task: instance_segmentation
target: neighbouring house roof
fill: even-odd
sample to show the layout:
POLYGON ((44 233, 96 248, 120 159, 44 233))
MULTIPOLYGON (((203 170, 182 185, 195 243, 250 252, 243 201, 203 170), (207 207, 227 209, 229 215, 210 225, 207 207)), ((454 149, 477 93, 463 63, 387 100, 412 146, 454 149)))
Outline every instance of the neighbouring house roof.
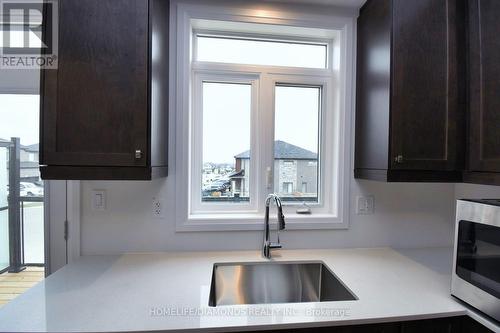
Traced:
POLYGON ((39 164, 38 162, 28 161, 21 161, 20 164, 20 168, 23 169, 37 169, 39 168, 39 164))
MULTIPOLYGON (((20 148, 21 149, 28 152, 39 152, 39 144, 37 143, 38 144, 26 145, 21 145, 20 148)), ((0 142, 10 142, 12 141, 2 138, 0 138, 0 142)))
POLYGON ((39 152, 39 144, 37 143, 38 144, 34 144, 25 146, 21 146, 21 149, 24 149, 25 151, 34 152, 39 152))
MULTIPOLYGON (((280 159, 303 160, 315 160, 319 157, 317 154, 308 150, 292 144, 283 141, 277 140, 274 144, 275 159, 280 159)), ((250 150, 246 151, 241 153, 235 156, 236 159, 250 159, 250 150)))
POLYGON ((236 171, 232 173, 228 176, 231 179, 235 179, 244 178, 245 174, 245 170, 238 170, 240 171, 236 171))

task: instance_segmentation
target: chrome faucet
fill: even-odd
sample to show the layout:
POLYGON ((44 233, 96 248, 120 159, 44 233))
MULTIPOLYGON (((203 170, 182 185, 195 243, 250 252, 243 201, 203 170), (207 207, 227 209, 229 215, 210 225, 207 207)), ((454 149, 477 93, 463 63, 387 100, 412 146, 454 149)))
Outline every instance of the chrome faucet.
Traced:
POLYGON ((264 223, 265 223, 264 235, 262 253, 263 257, 271 260, 271 249, 279 249, 283 247, 280 243, 279 234, 280 230, 285 230, 285 219, 283 213, 281 200, 278 195, 274 194, 270 194, 267 198, 265 204, 266 204, 265 219, 264 223), (274 200, 277 206, 278 215, 277 234, 277 243, 270 242, 269 213, 271 201, 274 200))

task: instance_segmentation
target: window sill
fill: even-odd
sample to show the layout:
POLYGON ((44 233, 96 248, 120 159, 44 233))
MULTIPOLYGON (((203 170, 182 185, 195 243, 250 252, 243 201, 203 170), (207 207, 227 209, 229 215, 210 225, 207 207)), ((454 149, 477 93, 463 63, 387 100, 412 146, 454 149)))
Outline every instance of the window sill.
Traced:
MULTIPOLYGON (((226 214, 198 214, 189 216, 186 221, 177 223, 176 232, 194 232, 241 231, 261 231, 264 227, 264 216, 257 214, 234 214, 230 215, 226 214)), ((348 221, 341 221, 337 216, 330 214, 298 215, 300 214, 288 214, 286 217, 286 230, 320 230, 349 229, 348 221)), ((276 218, 273 215, 270 220, 273 229, 276 222, 276 218)))

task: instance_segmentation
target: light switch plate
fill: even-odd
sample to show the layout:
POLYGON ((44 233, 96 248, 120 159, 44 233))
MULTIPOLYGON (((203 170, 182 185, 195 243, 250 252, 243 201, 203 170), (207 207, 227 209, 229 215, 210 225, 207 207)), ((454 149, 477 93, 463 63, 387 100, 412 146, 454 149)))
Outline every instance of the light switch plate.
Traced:
POLYGON ((104 190, 92 190, 91 195, 91 206, 93 211, 104 211, 106 208, 106 191, 104 190))
POLYGON ((374 196, 358 196, 356 199, 356 211, 357 215, 370 215, 374 214, 374 205, 375 201, 374 196))

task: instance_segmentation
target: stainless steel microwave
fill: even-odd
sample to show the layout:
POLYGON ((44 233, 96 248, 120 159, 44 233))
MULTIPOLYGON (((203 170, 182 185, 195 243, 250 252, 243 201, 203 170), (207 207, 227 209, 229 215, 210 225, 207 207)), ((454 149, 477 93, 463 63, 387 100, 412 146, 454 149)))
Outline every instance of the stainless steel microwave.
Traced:
POLYGON ((455 233, 455 241, 451 291, 453 295, 500 322, 500 199, 486 199, 484 200, 458 200, 455 233))

